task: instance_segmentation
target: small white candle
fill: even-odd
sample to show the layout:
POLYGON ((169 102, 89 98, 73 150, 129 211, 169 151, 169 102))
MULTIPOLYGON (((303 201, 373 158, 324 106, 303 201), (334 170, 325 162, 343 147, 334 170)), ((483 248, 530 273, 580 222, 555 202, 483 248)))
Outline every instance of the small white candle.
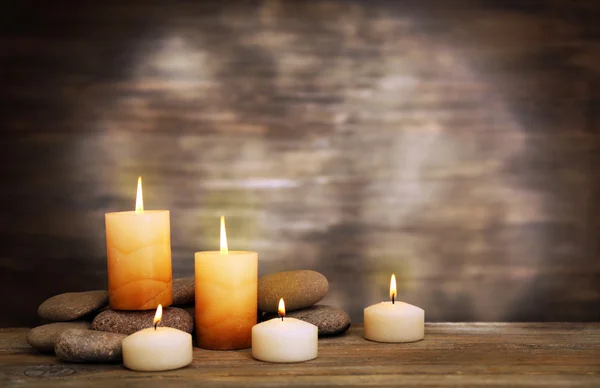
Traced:
POLYGON ((364 335, 366 339, 378 342, 398 343, 418 341, 424 339, 424 310, 416 306, 411 305, 407 303, 395 301, 396 293, 396 285, 395 276, 392 275, 390 290, 391 302, 384 302, 370 306, 364 309, 364 335))
POLYGON ((173 328, 165 327, 156 327, 162 316, 162 306, 159 304, 154 321, 154 327, 139 331, 125 338, 122 343, 123 359, 124 366, 129 369, 139 371, 163 371, 181 368, 191 364, 193 356, 192 343, 192 338, 190 334, 173 328))
POLYGON ((317 326, 311 324, 294 318, 284 318, 285 314, 285 306, 282 298, 279 304, 279 310, 280 318, 275 318, 268 321, 255 325, 252 329, 252 356, 256 359, 263 361, 278 363, 288 363, 305 361, 315 359, 318 354, 318 330, 317 326))

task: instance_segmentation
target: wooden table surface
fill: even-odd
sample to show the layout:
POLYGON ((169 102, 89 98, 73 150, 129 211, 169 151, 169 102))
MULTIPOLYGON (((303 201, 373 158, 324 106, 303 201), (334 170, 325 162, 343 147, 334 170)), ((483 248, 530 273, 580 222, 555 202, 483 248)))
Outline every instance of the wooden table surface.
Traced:
POLYGON ((344 336, 320 340, 318 359, 300 364, 272 364, 259 362, 251 358, 250 351, 209 351, 195 348, 193 365, 176 371, 153 373, 140 373, 127 370, 121 365, 66 364, 49 355, 40 355, 25 342, 27 329, 0 329, 0 387, 34 386, 79 387, 121 386, 149 388, 198 385, 207 386, 331 386, 335 385, 350 386, 445 386, 454 385, 477 386, 600 386, 600 323, 433 323, 426 326, 426 336, 423 341, 409 344, 380 344, 363 340, 363 327, 355 326, 344 336))

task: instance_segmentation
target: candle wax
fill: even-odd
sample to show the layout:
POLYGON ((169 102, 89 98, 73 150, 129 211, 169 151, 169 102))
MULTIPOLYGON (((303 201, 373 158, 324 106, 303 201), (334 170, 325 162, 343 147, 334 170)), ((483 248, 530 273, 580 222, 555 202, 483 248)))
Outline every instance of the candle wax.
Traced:
POLYGON ((379 342, 412 342, 420 340, 424 338, 424 310, 418 307, 402 302, 397 301, 393 304, 392 302, 384 302, 367 307, 364 311, 364 335, 366 339, 379 342))
POLYGON ((258 360, 277 363, 288 363, 305 361, 315 359, 318 354, 318 327, 312 324, 293 318, 275 318, 268 321, 255 325, 252 330, 252 356, 258 360))
POLYGON ((250 348, 251 344, 251 337, 252 327, 257 323, 257 297, 258 257, 256 252, 238 251, 230 251, 226 255, 214 250, 214 252, 196 252, 195 257, 195 321, 198 346, 206 349, 225 350, 250 348))
POLYGON ((176 369, 189 365, 192 361, 193 356, 192 341, 191 335, 182 331, 173 328, 165 327, 159 327, 157 328, 150 328, 139 331, 125 338, 122 343, 123 359, 124 365, 129 369, 140 371, 162 371, 176 369))
POLYGON ((133 211, 109 213, 105 214, 109 293, 109 301, 111 309, 122 310, 145 310, 154 309, 160 304, 166 307, 172 304, 172 278, 169 211, 162 210, 137 213, 133 211))

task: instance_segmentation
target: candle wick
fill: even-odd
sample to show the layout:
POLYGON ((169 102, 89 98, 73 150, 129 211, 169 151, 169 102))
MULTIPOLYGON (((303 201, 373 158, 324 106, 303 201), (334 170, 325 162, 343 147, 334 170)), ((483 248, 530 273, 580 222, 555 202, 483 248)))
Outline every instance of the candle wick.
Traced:
POLYGON ((154 330, 157 330, 157 326, 159 322, 156 322, 154 325, 154 330))
POLYGON ((395 304, 395 295, 392 295, 392 304, 395 304))

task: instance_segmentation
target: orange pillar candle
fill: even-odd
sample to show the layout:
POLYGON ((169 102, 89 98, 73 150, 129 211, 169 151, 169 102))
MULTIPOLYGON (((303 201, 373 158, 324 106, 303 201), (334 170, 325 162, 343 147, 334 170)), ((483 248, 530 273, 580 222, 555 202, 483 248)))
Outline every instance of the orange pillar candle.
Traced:
POLYGON ((165 307, 172 304, 172 276, 170 234, 170 215, 168 210, 144 211, 143 206, 141 176, 138 180, 138 187, 135 211, 106 213, 105 217, 109 292, 109 301, 111 309, 122 310, 143 310, 156 309, 160 303, 165 307))
POLYGON ((221 350, 244 349, 251 347, 252 333, 252 328, 257 322, 257 295, 258 257, 256 252, 242 251, 229 251, 227 247, 224 219, 221 216, 221 251, 195 252, 195 322, 198 346, 207 349, 221 350))

